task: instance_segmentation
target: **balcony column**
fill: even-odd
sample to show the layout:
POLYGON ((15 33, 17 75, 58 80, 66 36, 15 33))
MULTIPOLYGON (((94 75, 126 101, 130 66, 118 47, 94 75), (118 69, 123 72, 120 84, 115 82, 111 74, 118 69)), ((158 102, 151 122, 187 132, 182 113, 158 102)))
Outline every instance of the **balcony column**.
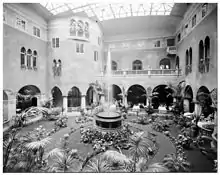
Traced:
POLYGON ((63 103, 64 113, 67 113, 68 109, 68 97, 67 96, 63 96, 63 103))
POLYGON ((81 95, 81 109, 85 109, 86 107, 86 100, 85 99, 86 95, 81 95))

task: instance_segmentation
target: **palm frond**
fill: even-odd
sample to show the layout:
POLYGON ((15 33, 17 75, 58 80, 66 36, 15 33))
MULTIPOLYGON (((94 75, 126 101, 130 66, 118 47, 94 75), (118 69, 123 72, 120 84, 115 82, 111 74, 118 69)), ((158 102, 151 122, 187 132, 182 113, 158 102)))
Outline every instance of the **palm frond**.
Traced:
POLYGON ((98 159, 94 159, 96 160, 90 160, 89 164, 86 166, 89 167, 92 171, 93 172, 100 173, 104 173, 108 171, 109 169, 109 165, 107 161, 98 159))
POLYGON ((143 172, 159 173, 164 173, 169 172, 169 169, 167 168, 163 165, 159 163, 156 163, 149 165, 147 170, 143 172))
POLYGON ((48 144, 50 143, 51 138, 49 137, 47 137, 39 141, 34 141, 30 143, 27 143, 26 146, 28 149, 39 149, 40 147, 44 147, 43 148, 48 144))
POLYGON ((116 151, 111 150, 107 150, 102 156, 102 159, 107 161, 110 162, 116 162, 129 164, 131 161, 131 159, 130 159, 123 154, 120 153, 116 151))
POLYGON ((46 157, 49 157, 47 158, 56 156, 59 157, 63 157, 64 155, 64 151, 62 149, 58 148, 55 148, 49 152, 46 157))

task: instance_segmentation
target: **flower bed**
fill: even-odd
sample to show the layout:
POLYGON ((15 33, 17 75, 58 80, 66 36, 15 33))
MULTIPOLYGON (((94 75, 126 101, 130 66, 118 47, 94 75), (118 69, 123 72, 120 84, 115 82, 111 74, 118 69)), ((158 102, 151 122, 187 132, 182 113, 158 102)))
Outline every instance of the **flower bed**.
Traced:
POLYGON ((92 144, 94 150, 102 148, 103 149, 104 149, 109 146, 118 147, 122 149, 127 149, 129 148, 128 139, 129 141, 129 136, 133 134, 134 133, 130 128, 129 130, 129 125, 125 125, 122 129, 116 132, 105 132, 105 133, 93 128, 81 128, 80 132, 81 134, 81 142, 82 142, 86 144, 92 144))

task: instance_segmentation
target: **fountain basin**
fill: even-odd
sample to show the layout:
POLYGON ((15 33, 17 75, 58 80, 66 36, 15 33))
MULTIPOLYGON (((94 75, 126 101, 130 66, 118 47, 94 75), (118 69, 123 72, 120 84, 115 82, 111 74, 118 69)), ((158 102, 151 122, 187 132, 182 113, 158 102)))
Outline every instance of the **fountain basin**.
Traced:
POLYGON ((95 125, 97 129, 105 131, 114 131, 114 130, 116 131, 121 128, 122 124, 122 118, 120 114, 116 112, 112 112, 110 111, 108 112, 103 112, 97 113, 94 119, 95 121, 95 125))

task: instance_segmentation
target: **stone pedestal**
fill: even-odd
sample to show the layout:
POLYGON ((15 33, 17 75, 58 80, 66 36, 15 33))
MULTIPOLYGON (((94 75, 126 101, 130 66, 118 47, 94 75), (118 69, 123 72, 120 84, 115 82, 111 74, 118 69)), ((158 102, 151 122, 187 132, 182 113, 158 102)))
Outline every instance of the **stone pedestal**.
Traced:
POLYGON ((86 98, 85 100, 86 95, 82 95, 81 98, 81 109, 85 109, 86 107, 86 98))
POLYGON ((184 106, 184 113, 187 112, 189 112, 190 107, 190 103, 188 98, 184 98, 183 104, 184 106))
POLYGON ((68 109, 68 97, 67 96, 63 96, 63 103, 64 113, 67 113, 68 109))

